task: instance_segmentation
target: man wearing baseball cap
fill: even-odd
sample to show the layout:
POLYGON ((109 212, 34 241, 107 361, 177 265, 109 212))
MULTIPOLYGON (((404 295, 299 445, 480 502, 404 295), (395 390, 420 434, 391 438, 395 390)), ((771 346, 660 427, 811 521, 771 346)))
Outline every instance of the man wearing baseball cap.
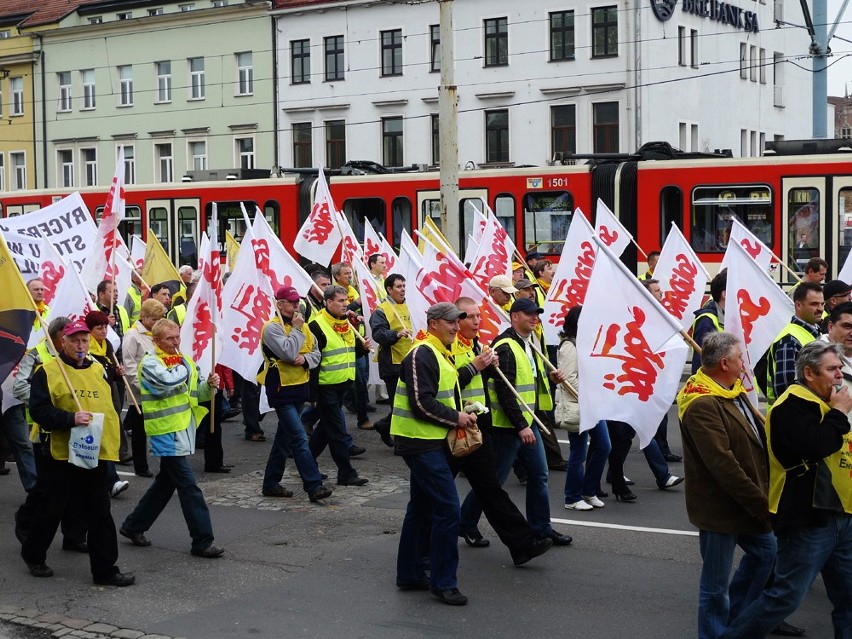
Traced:
POLYGON ((107 483, 107 461, 118 461, 120 422, 113 404, 112 392, 102 365, 88 356, 90 332, 85 322, 78 320, 65 325, 58 358, 43 363, 31 378, 30 411, 34 421, 49 433, 49 457, 43 467, 45 486, 43 500, 35 511, 20 553, 34 577, 52 577, 53 571, 44 561, 62 516, 69 504, 80 511, 88 530, 88 550, 94 583, 103 585, 130 586, 136 581, 132 573, 122 573, 116 565, 118 549, 115 527, 110 511, 110 499, 107 483), (104 419, 97 467, 86 469, 68 462, 71 429, 75 426, 86 426, 92 421, 94 413, 103 413, 104 419))
POLYGON ((265 386, 269 403, 278 416, 278 427, 270 452, 263 480, 262 494, 269 497, 292 497, 294 493, 280 484, 288 455, 293 457, 305 491, 313 503, 331 496, 332 491, 323 485, 316 461, 309 451, 307 435, 299 417, 305 402, 310 400, 310 371, 319 364, 321 355, 312 332, 306 328, 304 316, 298 310, 300 296, 294 287, 280 287, 275 296, 280 319, 276 318, 265 323, 262 334, 264 365, 256 380, 265 386))
POLYGON ((489 282, 489 294, 495 303, 507 311, 510 308, 513 294, 517 293, 518 289, 513 285, 511 276, 507 275, 499 275, 493 277, 489 282))
POLYGON ((824 307, 823 318, 820 326, 822 333, 828 333, 828 319, 833 309, 839 305, 852 300, 852 286, 838 279, 828 281, 824 284, 823 289, 824 307))

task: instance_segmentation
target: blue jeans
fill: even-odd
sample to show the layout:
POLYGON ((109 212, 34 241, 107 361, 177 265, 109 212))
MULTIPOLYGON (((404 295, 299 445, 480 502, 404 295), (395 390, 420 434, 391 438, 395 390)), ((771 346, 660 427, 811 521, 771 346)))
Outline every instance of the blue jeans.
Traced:
POLYGON ((357 471, 351 466, 349 451, 351 440, 346 430, 345 420, 342 408, 346 391, 352 384, 335 384, 333 385, 319 385, 317 396, 317 408, 320 420, 314 429, 309 441, 310 452, 315 459, 328 447, 338 470, 337 482, 343 482, 358 478, 357 471))
POLYGON ((567 471, 565 483, 565 504, 579 502, 583 496, 594 496, 597 492, 611 447, 606 421, 600 421, 595 427, 587 431, 580 433, 568 432, 570 446, 567 471), (590 439, 592 446, 591 455, 587 457, 590 439))
MULTIPOLYGON (((538 536, 545 537, 551 533, 549 496, 547 483, 548 471, 543 442, 537 427, 534 423, 531 428, 536 438, 535 444, 522 446, 517 433, 514 429, 492 428, 494 449, 496 461, 497 475, 502 485, 506 481, 516 457, 520 459, 527 472, 526 495, 526 514, 528 522, 538 536)), ((462 504, 460 529, 465 531, 476 530, 483 510, 474 492, 470 491, 462 504)))
POLYGON ((658 443, 654 438, 648 444, 642 451, 651 470, 655 478, 658 487, 663 488, 668 480, 671 476, 668 465, 658 443))
POLYGON ((732 639, 761 639, 774 627, 797 609, 817 575, 821 572, 828 597, 833 605, 832 618, 835 639, 852 639, 852 515, 836 512, 825 527, 800 527, 778 533, 778 546, 773 585, 764 591, 756 601, 739 615, 728 628, 723 636, 732 639))
POLYGON ((403 459, 410 470, 410 497, 400 535, 397 562, 397 582, 401 584, 412 584, 424 581, 426 577, 423 564, 425 531, 429 529, 430 585, 433 589, 445 590, 457 587, 459 511, 459 502, 453 475, 444 451, 439 449, 412 455, 403 455, 403 459))
POLYGON ((728 625, 732 621, 760 595, 772 570, 776 554, 776 539, 772 533, 756 534, 729 534, 699 530, 700 550, 703 562, 700 580, 698 618, 698 639, 718 639, 728 625), (731 573, 736 545, 740 547, 745 553, 732 579, 731 573))
POLYGON ((192 551, 201 551, 212 545, 214 538, 209 511, 202 492, 198 485, 188 458, 184 456, 165 456, 160 458, 160 470, 152 484, 133 511, 125 520, 122 527, 132 532, 143 533, 150 529, 171 498, 176 489, 177 490, 184 518, 187 524, 192 541, 192 551))
POLYGON ((278 426, 268 459, 263 480, 263 490, 267 491, 275 488, 282 479, 286 461, 289 456, 293 458, 303 483, 303 488, 309 495, 321 486, 321 477, 315 460, 311 454, 308 445, 308 439, 300 418, 302 403, 286 405, 275 409, 278 417, 278 426))
POLYGON ((3 414, 2 425, 6 438, 7 443, 14 457, 21 482, 25 491, 29 493, 34 487, 36 482, 36 465, 32 445, 29 439, 29 426, 26 422, 23 405, 18 405, 9 409, 3 414))

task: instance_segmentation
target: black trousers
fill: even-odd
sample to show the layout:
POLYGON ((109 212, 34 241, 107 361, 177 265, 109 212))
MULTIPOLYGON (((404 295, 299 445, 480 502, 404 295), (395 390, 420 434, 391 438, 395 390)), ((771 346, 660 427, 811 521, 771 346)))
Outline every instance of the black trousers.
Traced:
POLYGON ((519 551, 531 543, 536 539, 536 535, 523 515, 503 488, 497 476, 495 459, 489 429, 485 428, 483 432, 484 439, 483 444, 478 450, 465 457, 454 457, 447 453, 452 471, 455 475, 463 471, 482 507, 483 512, 502 542, 511 551, 519 551))
MULTIPOLYGON (((222 439, 223 406, 222 395, 221 391, 216 393, 215 400, 214 429, 210 433, 210 416, 209 412, 202 420, 196 432, 196 444, 203 442, 205 463, 204 467, 207 472, 221 468, 224 462, 222 439)), ((210 401, 201 405, 210 409, 210 401)))
POLYGON ((31 520, 21 554, 26 562, 40 564, 45 562, 47 553, 64 514, 68 508, 75 509, 79 512, 88 530, 87 534, 91 571, 95 578, 107 578, 119 571, 116 565, 118 549, 115 525, 110 512, 110 498, 107 486, 107 462, 101 460, 95 469, 82 469, 66 461, 49 458, 44 465, 45 492, 31 520))
POLYGON ((128 407, 123 426, 125 431, 132 431, 131 440, 131 445, 133 460, 134 471, 137 473, 144 472, 149 470, 147 455, 147 438, 144 427, 144 421, 142 415, 131 402, 128 407))
POLYGON ((387 416, 384 417, 374 423, 374 429, 380 433, 389 433, 396 389, 400 378, 398 375, 389 375, 381 377, 386 386, 389 397, 390 410, 387 416))
POLYGON ((606 421, 612 445, 608 460, 609 464, 608 476, 611 480, 613 492, 619 494, 629 491, 624 478, 624 463, 630 450, 636 432, 629 424, 617 421, 606 421))
POLYGON ((235 386, 239 386, 240 390, 241 402, 245 434, 246 438, 256 434, 264 434, 260 424, 261 417, 259 408, 260 398, 260 387, 256 384, 254 380, 246 380, 234 371, 235 386))

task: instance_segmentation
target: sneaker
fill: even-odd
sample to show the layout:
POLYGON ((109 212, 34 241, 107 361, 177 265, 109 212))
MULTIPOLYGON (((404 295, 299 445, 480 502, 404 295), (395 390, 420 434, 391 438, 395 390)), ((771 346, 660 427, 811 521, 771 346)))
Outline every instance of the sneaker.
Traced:
POLYGON ((123 492, 127 490, 129 486, 129 482, 124 480, 119 480, 113 484, 110 490, 110 496, 114 498, 123 492))
POLYGON ((571 510, 584 511, 593 510, 594 506, 586 501, 582 500, 579 501, 565 504, 565 509, 571 510))
POLYGON ((605 505, 605 503, 595 495, 590 496, 583 496, 583 500, 588 504, 595 508, 603 508, 605 505))
POLYGON ((663 490, 676 486, 684 482, 684 477, 679 477, 674 475, 670 475, 663 486, 660 486, 660 489, 663 490))

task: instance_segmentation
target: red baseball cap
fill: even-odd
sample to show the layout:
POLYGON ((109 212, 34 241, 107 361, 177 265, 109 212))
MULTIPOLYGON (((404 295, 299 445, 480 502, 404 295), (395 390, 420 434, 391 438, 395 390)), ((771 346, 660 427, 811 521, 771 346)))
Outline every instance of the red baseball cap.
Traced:
POLYGON ((276 300, 286 300, 292 302, 297 302, 302 298, 293 286, 285 286, 278 289, 275 295, 276 300))
POLYGON ((79 333, 83 332, 90 333, 90 329, 84 321, 80 320, 76 320, 66 325, 63 330, 63 335, 68 336, 79 333))

